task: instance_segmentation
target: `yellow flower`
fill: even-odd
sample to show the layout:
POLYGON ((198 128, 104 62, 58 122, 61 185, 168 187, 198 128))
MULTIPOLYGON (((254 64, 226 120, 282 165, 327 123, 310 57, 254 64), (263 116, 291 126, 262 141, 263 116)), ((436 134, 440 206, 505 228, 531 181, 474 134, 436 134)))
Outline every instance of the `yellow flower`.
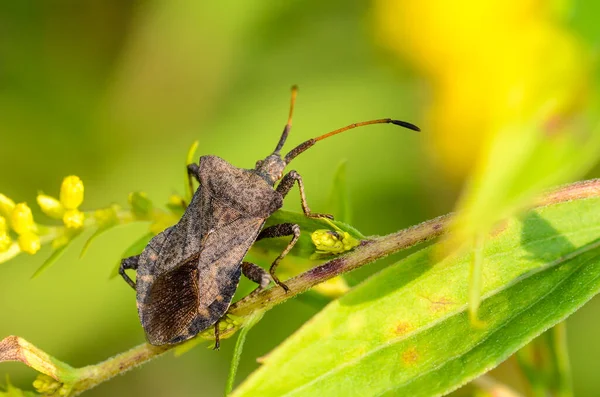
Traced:
POLYGON ((75 176, 67 176, 63 181, 60 192, 60 202, 66 210, 70 210, 77 209, 83 201, 84 197, 84 187, 83 183, 79 177, 75 176))
POLYGON ((23 234, 34 231, 35 226, 31 210, 26 203, 18 203, 14 208, 11 214, 11 225, 14 231, 19 234, 23 234))
POLYGON ((67 210, 64 214, 63 218, 63 222, 67 228, 77 229, 82 227, 84 222, 84 214, 80 211, 76 209, 70 209, 72 210, 67 210))
POLYGON ((0 253, 6 252, 10 246, 12 241, 8 233, 7 225, 6 220, 4 217, 0 216, 0 253))
POLYGON ((9 217, 13 210, 15 206, 15 202, 3 194, 0 194, 0 215, 4 216, 5 217, 9 217))
POLYGON ((59 219, 63 216, 65 211, 63 206, 56 198, 42 194, 37 195, 37 202, 40 207, 45 214, 52 218, 59 219))
POLYGON ((26 232, 19 235, 18 242, 20 247, 22 251, 33 255, 41 248, 41 244, 39 236, 32 232, 26 232))

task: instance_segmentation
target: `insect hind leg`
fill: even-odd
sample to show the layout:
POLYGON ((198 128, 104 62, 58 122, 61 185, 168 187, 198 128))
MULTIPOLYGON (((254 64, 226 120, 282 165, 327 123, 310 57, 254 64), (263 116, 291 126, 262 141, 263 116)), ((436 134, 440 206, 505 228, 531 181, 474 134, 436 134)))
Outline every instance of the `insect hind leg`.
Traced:
POLYGON ((264 289, 269 285, 272 280, 272 278, 267 271, 253 263, 249 262, 242 262, 241 268, 243 273, 245 277, 259 285, 251 294, 254 294, 264 289))
POLYGON ((139 255, 134 256, 122 259, 119 269, 119 273, 128 284, 135 290, 136 288, 136 283, 126 274, 125 270, 128 269, 136 270, 137 271, 139 259, 139 255))
POLYGON ((278 285, 283 288, 286 293, 290 289, 276 276, 275 272, 280 262, 289 252, 297 242, 300 236, 300 228, 297 224, 289 223, 284 223, 282 224, 274 225, 263 229, 256 239, 256 241, 266 238, 270 238, 288 236, 293 236, 290 242, 283 251, 273 262, 270 267, 269 272, 274 282, 278 285))

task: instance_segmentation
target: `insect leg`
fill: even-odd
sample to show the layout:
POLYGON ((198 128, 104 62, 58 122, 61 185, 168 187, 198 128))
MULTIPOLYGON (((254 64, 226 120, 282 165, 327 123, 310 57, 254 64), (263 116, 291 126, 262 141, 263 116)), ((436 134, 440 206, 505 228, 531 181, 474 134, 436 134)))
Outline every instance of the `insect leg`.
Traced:
POLYGON ((279 263, 289 252, 296 243, 300 235, 300 229, 297 224, 289 223, 285 223, 281 224, 275 225, 266 228, 261 231, 256 240, 260 240, 264 238, 270 238, 288 236, 293 235, 293 238, 283 251, 273 262, 269 270, 269 272, 274 282, 288 292, 289 288, 279 280, 275 273, 277 267, 279 263))
POLYGON ((137 270, 138 267, 139 255, 130 257, 121 260, 121 264, 119 268, 119 273, 128 284, 135 290, 136 288, 136 284, 125 272, 126 269, 130 269, 137 270))
POLYGON ((200 182, 199 171, 199 165, 195 163, 194 163, 187 165, 187 169, 189 188, 190 186, 190 192, 194 192, 192 176, 193 177, 198 181, 198 184, 200 182))
POLYGON ((284 176, 279 184, 276 189, 281 195, 285 197, 289 192, 293 186, 296 181, 299 187, 302 208, 304 213, 307 217, 314 218, 326 218, 333 219, 333 216, 328 214, 313 214, 310 209, 307 203, 304 188, 303 182, 301 177, 294 169, 284 176))
POLYGON ((260 285, 251 293, 253 294, 262 290, 268 286, 272 279, 268 272, 267 272, 262 268, 253 263, 249 262, 242 262, 241 268, 245 277, 260 285))
POLYGON ((220 320, 214 324, 214 328, 215 344, 213 348, 213 350, 219 350, 220 348, 220 333, 219 326, 220 320))

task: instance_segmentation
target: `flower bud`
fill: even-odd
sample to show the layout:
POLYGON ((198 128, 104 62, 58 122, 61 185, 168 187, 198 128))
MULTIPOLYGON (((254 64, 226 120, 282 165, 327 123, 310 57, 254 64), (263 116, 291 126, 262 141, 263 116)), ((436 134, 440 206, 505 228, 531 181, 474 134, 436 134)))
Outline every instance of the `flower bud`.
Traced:
POLYGON ((70 209, 72 210, 67 210, 64 214, 63 218, 63 222, 67 228, 78 229, 82 227, 84 223, 84 214, 80 211, 76 209, 70 209))
POLYGON ((44 213, 50 217, 57 219, 61 219, 64 213, 64 209, 61 203, 56 198, 42 194, 37 195, 37 202, 40 207, 44 213))
POLYGON ((13 210, 15 206, 15 202, 3 194, 0 194, 0 215, 5 217, 9 217, 13 210))
POLYGON ((346 232, 337 228, 340 231, 334 231, 323 229, 315 230, 311 235, 311 239, 316 248, 316 252, 319 254, 339 254, 352 249, 358 245, 359 241, 346 232))
POLYGON ((33 255, 41 249, 41 244, 39 236, 32 232, 27 232, 20 235, 18 239, 19 246, 22 251, 33 255))
POLYGON ((152 202, 148 198, 146 192, 131 192, 128 197, 128 201, 135 216, 142 219, 147 218, 150 214, 152 212, 153 206, 152 202))
POLYGON ((7 251, 10 247, 12 243, 12 241, 8 233, 4 232, 0 232, 0 253, 3 253, 7 251))
POLYGON ((56 393, 62 385, 62 384, 49 376, 44 374, 39 374, 35 381, 33 383, 34 387, 38 393, 42 393, 45 395, 50 395, 56 393))
POLYGON ((26 203, 20 203, 15 205, 10 217, 12 229, 19 234, 22 234, 33 231, 35 227, 31 210, 26 203))
POLYGON ((79 207, 83 201, 84 197, 84 187, 83 183, 79 177, 75 176, 67 176, 63 181, 60 192, 60 202, 66 210, 70 210, 75 209, 79 207))

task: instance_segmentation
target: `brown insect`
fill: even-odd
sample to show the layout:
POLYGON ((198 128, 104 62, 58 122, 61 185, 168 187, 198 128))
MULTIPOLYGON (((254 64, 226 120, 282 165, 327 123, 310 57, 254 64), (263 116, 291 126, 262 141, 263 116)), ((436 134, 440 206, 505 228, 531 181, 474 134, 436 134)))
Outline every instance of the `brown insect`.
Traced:
POLYGON ((254 169, 241 169, 216 156, 202 156, 198 164, 191 164, 187 166, 190 186, 194 177, 200 184, 184 214, 178 223, 155 236, 140 255, 127 258, 122 261, 119 272, 128 284, 135 289, 139 316, 149 342, 154 345, 175 344, 189 339, 211 326, 215 326, 215 348, 219 347, 218 321, 227 311, 239 282, 241 273, 259 285, 258 289, 264 289, 272 280, 287 292, 289 288, 278 279, 275 272, 279 263, 295 245, 300 235, 298 224, 284 223, 262 229, 268 217, 282 207, 283 200, 297 181, 299 187, 303 212, 308 217, 317 218, 322 217, 333 218, 329 215, 312 213, 307 204, 302 179, 296 171, 291 171, 284 176, 283 171, 293 159, 319 141, 350 129, 371 124, 390 123, 417 131, 419 128, 407 122, 389 119, 381 119, 356 123, 309 140, 297 146, 282 158, 280 152, 291 128, 297 88, 293 86, 289 118, 274 152, 262 160, 258 160, 254 169), (293 236, 288 245, 273 262, 268 273, 257 265, 242 260, 254 242, 262 239, 282 236, 293 236), (125 273, 126 268, 137 270, 136 283, 125 273), (280 183, 274 188, 276 182, 281 179, 280 183))

